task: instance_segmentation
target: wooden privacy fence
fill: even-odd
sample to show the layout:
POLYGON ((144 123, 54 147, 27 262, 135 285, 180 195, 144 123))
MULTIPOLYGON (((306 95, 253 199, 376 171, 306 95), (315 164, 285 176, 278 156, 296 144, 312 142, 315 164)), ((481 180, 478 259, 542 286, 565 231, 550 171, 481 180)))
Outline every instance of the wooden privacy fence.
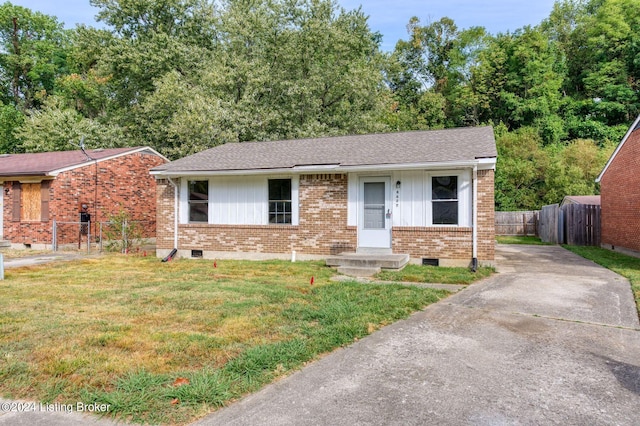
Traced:
POLYGON ((559 223, 560 210, 558 204, 543 206, 540 212, 540 227, 539 236, 542 242, 559 243, 559 234, 561 234, 559 223))
POLYGON ((543 242, 562 244, 589 246, 600 246, 601 238, 601 207, 597 205, 571 204, 566 204, 561 207, 556 204, 543 207, 540 214, 540 237, 543 242))
POLYGON ((562 213, 564 224, 564 237, 561 242, 571 245, 594 246, 600 246, 601 238, 601 206, 595 205, 567 204, 562 207, 562 213))
POLYGON ((538 229, 539 211, 514 211, 512 212, 495 212, 495 229, 496 235, 503 236, 527 236, 529 235, 534 236, 538 235, 538 229))

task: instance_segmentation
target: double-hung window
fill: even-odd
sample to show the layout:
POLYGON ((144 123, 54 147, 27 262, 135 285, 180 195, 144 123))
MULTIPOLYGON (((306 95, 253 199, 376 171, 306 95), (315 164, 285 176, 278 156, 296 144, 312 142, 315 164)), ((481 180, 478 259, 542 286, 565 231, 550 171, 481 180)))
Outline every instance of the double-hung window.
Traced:
POLYGON ((291 179, 268 179, 268 220, 269 224, 292 224, 292 190, 291 179))
POLYGON ((201 222, 208 223, 208 212, 209 208, 208 204, 209 196, 209 182, 205 180, 201 180, 197 181, 188 181, 189 195, 189 222, 201 222))
POLYGON ((431 202, 432 200, 432 223, 435 225, 458 225, 459 221, 458 179, 458 176, 433 176, 431 189, 432 193, 431 202))

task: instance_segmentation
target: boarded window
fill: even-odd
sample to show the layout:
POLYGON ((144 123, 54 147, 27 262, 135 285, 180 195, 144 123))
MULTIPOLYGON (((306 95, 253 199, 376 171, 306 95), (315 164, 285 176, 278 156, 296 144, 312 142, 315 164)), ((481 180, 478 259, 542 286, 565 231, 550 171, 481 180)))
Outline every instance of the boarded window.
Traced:
POLYGON ((41 191, 41 183, 23 183, 21 186, 22 208, 21 213, 21 221, 41 221, 41 208, 42 204, 41 191))

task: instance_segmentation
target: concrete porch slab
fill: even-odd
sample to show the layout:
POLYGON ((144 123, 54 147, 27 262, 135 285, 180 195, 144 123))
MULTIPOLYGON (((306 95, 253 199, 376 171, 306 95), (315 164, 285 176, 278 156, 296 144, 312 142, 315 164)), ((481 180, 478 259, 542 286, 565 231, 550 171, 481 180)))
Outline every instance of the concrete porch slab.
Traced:
POLYGON ((351 253, 342 253, 342 254, 326 258, 326 262, 327 266, 336 267, 349 267, 372 268, 393 269, 398 270, 403 268, 409 261, 409 254, 373 254, 351 253))

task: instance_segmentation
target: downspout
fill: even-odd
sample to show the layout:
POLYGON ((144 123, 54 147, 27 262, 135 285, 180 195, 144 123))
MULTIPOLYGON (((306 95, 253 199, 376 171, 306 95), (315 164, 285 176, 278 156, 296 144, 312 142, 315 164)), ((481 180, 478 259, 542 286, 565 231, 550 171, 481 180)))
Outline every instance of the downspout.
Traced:
POLYGON ((168 180, 174 188, 174 249, 178 250, 178 226, 179 204, 179 188, 177 184, 169 177, 167 177, 168 180))
POLYGON ((476 272, 478 267, 477 250, 477 221, 478 223, 477 204, 478 200, 477 191, 478 186, 477 183, 477 164, 473 166, 472 178, 473 186, 473 196, 472 209, 473 213, 472 234, 472 260, 471 271, 476 272))

